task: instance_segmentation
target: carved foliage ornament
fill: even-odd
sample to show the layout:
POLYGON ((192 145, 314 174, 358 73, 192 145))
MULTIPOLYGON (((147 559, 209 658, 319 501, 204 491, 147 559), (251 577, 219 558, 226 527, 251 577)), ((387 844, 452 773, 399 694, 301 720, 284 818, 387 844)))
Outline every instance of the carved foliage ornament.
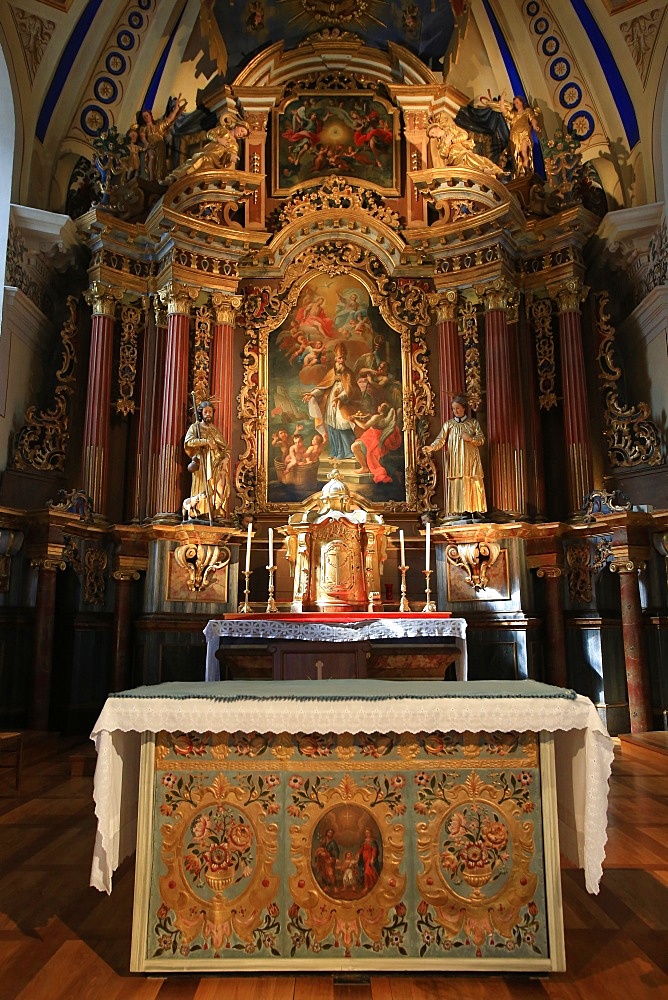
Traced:
POLYGON ((594 577, 612 560, 612 536, 604 536, 575 543, 566 547, 567 571, 571 603, 578 603, 590 604, 592 600, 592 587, 594 577))
POLYGON ((666 12, 664 8, 659 7, 620 24, 620 30, 630 50, 644 85, 647 78, 654 48, 659 35, 659 30, 666 12))
POLYGON ((398 231, 401 224, 398 214, 386 208, 382 197, 372 190, 350 182, 338 176, 324 178, 318 187, 298 191, 283 204, 278 214, 274 230, 277 231, 295 220, 319 211, 328 209, 361 210, 393 229, 398 231))
POLYGON ((477 592, 486 589, 488 581, 488 570, 498 559, 501 549, 499 544, 493 541, 465 544, 449 544, 446 548, 446 558, 450 564, 464 571, 466 582, 477 592))
POLYGON ((555 380, 556 376, 554 340, 551 323, 552 311, 552 303, 550 299, 535 300, 530 307, 535 329, 538 379, 540 388, 539 403, 541 409, 549 410, 557 405, 557 399, 555 391, 555 380))
POLYGON ((116 411, 124 416, 135 412, 135 403, 133 398, 137 369, 137 343, 138 333, 143 318, 141 309, 136 305, 123 305, 121 311, 121 317, 122 329, 120 345, 118 374, 119 394, 116 404, 116 411))
POLYGON ((464 355, 466 395, 472 410, 477 411, 480 406, 482 398, 482 381, 478 329, 478 313, 477 304, 470 300, 465 300, 459 311, 459 335, 464 339, 464 355))
POLYGON ((61 366, 56 373, 55 404, 48 410, 38 411, 36 406, 30 406, 26 413, 26 422, 19 431, 15 439, 13 465, 18 469, 33 468, 42 471, 64 470, 66 446, 69 436, 68 400, 74 390, 77 359, 75 345, 77 330, 77 300, 75 296, 69 296, 66 302, 70 317, 65 321, 61 330, 62 356, 61 366))
POLYGON ((192 592, 198 592, 206 589, 218 569, 224 568, 229 564, 231 556, 230 550, 225 546, 189 543, 178 546, 174 552, 174 557, 178 565, 185 569, 188 574, 187 587, 192 592))
POLYGON ((635 406, 624 406, 620 400, 618 386, 622 373, 615 360, 615 329, 609 323, 610 316, 608 311, 609 295, 606 291, 597 298, 597 324, 599 340, 599 348, 597 358, 599 365, 599 382, 602 388, 605 405, 604 418, 604 432, 608 446, 608 459, 611 466, 631 467, 646 464, 651 466, 663 464, 660 443, 660 430, 651 419, 651 410, 647 403, 642 402, 635 406))

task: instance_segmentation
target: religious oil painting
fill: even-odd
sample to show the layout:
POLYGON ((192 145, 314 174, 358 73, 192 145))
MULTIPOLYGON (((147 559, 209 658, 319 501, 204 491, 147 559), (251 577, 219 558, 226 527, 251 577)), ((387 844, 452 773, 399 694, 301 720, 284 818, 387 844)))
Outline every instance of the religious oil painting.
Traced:
POLYGON ((288 101, 281 110, 274 112, 274 194, 289 193, 296 188, 330 175, 337 175, 357 179, 386 194, 397 194, 398 126, 396 112, 389 104, 364 92, 354 94, 337 92, 330 94, 303 94, 288 101))
POLYGON ((333 899, 358 900, 364 898, 377 884, 382 867, 382 839, 375 820, 368 810, 352 804, 342 804, 331 809, 322 819, 315 830, 311 848, 311 865, 313 874, 320 888, 333 899))
POLYGON ((386 324, 361 281, 350 275, 318 275, 304 285, 295 306, 280 327, 270 334, 268 352, 269 439, 268 444, 268 502, 297 503, 321 489, 331 471, 337 469, 349 488, 375 503, 406 500, 402 359, 400 335, 386 324))

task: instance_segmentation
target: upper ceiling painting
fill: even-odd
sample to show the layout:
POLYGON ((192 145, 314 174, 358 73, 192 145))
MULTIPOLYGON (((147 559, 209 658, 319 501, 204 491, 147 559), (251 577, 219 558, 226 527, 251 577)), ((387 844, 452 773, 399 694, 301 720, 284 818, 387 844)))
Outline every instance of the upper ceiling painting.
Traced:
POLYGON ((204 33, 208 37, 211 55, 216 58, 219 71, 230 83, 252 57, 264 47, 280 38, 288 49, 293 48, 306 37, 325 29, 351 33, 360 37, 371 47, 384 48, 391 41, 407 47, 432 69, 438 69, 452 36, 456 16, 462 13, 465 5, 463 0, 337 0, 201 0, 201 17, 204 33))

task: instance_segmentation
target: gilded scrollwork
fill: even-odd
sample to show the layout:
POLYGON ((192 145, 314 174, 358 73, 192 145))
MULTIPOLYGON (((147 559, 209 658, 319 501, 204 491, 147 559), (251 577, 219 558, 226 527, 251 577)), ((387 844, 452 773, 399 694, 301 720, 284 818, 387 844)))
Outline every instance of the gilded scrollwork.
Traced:
POLYGON ((500 545, 492 540, 465 544, 449 544, 446 548, 446 558, 451 565, 463 571, 466 582, 476 593, 486 589, 488 581, 488 570, 497 560, 501 551, 500 545))
POLYGON ((575 542, 566 546, 567 573, 571 603, 579 603, 590 604, 593 598, 593 580, 610 562, 613 556, 611 536, 602 536, 575 542))
POLYGON ((230 563, 231 554, 228 547, 201 543, 195 544, 189 543, 178 546, 174 552, 174 557, 177 564, 186 570, 188 575, 187 587, 191 592, 199 592, 205 589, 211 582, 217 570, 224 568, 230 563))
POLYGON ((105 602, 105 590, 106 586, 105 573, 108 562, 107 552, 103 548, 93 547, 86 547, 84 559, 84 574, 83 603, 101 607, 105 602))
POLYGON ((194 347, 192 369, 192 388, 198 405, 208 396, 210 376, 210 355, 212 331, 212 311, 206 304, 196 309, 195 316, 194 347))
POLYGON ((69 314, 61 329, 62 359, 60 368, 56 373, 55 402, 50 409, 38 411, 36 406, 29 407, 26 413, 26 421, 16 436, 14 446, 13 466, 18 469, 33 468, 42 471, 60 471, 64 469, 66 448, 69 437, 69 424, 68 401, 75 388, 77 356, 75 347, 77 331, 77 300, 75 296, 69 296, 66 302, 69 314))
POLYGON ((477 411, 482 401, 482 382, 478 327, 478 312, 477 303, 467 298, 462 304, 459 310, 459 333, 464 341, 464 353, 466 396, 473 411, 477 411))
POLYGON ((557 399, 555 391, 555 383, 556 375, 554 341, 552 326, 552 301, 548 298, 533 301, 531 305, 531 313, 535 328, 535 337, 537 361, 537 368, 540 392, 539 399, 539 405, 541 409, 549 410, 557 405, 557 399))
POLYGON ((121 306, 121 318, 122 328, 120 346, 118 373, 119 397, 116 403, 116 411, 124 416, 135 412, 134 392, 137 370, 137 344, 139 330, 142 324, 143 316, 141 308, 134 304, 121 306))
POLYGON ((280 229, 294 221, 320 211, 334 209, 362 211, 398 232, 401 224, 398 214, 385 207, 384 199, 374 191, 336 175, 331 177, 327 177, 317 189, 310 188, 298 190, 294 195, 283 203, 276 219, 276 230, 280 229))
POLYGON ((605 406, 604 415, 604 434, 607 440, 608 460, 611 466, 631 467, 645 464, 651 466, 663 464, 659 429, 651 418, 651 411, 648 403, 640 402, 636 406, 622 405, 618 384, 623 374, 615 359, 615 328, 610 324, 609 303, 609 293, 605 292, 597 298, 597 324, 599 339, 597 359, 599 366, 599 382, 602 388, 605 406))

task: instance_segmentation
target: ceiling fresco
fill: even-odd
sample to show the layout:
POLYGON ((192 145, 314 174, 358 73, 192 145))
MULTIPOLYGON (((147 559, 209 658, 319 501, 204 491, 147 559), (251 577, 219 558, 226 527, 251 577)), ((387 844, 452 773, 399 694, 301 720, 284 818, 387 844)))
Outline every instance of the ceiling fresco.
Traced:
POLYGON ((303 38, 320 31, 350 32, 360 37, 371 47, 385 48, 389 41, 404 45, 433 69, 438 68, 452 36, 456 15, 462 13, 465 5, 461 0, 406 0, 394 3, 387 0, 202 0, 203 23, 221 71, 230 82, 253 56, 268 44, 281 37, 287 49, 296 47, 303 38))

